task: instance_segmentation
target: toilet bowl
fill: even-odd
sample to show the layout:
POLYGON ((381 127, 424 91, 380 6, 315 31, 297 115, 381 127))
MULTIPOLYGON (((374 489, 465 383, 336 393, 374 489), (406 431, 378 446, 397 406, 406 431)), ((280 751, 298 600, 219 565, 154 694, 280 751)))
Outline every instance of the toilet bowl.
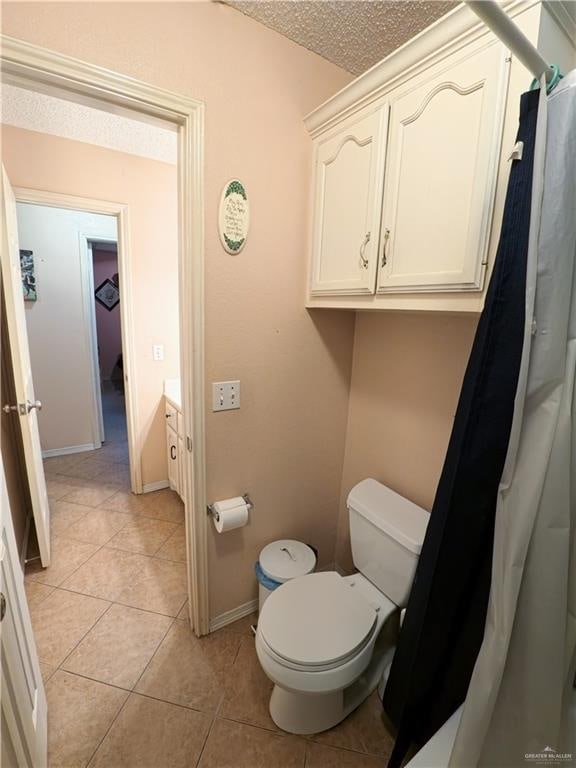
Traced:
POLYGON ((302 576, 282 585, 269 596, 260 614, 256 636, 256 651, 263 670, 274 684, 269 712, 277 726, 290 733, 309 734, 327 730, 341 721, 365 700, 376 687, 392 660, 398 628, 399 609, 407 600, 428 518, 428 513, 374 480, 366 480, 354 487, 348 499, 353 557, 361 572, 344 577, 334 571, 321 572, 302 576))
POLYGON ((270 704, 271 717, 279 727, 292 733, 306 734, 326 730, 341 721, 375 689, 389 659, 385 652, 373 654, 377 641, 384 638, 383 627, 397 613, 395 605, 360 574, 345 578, 334 572, 322 572, 298 578, 276 590, 266 603, 259 619, 256 637, 256 650, 262 668, 275 685, 270 704))

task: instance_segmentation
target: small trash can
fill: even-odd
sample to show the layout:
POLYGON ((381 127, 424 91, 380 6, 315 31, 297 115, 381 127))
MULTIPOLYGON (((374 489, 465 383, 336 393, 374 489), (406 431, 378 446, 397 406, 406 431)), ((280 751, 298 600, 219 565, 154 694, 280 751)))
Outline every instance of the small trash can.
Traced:
POLYGON ((261 611, 265 601, 270 594, 283 583, 300 576, 313 572, 316 566, 316 554, 310 546, 295 540, 279 540, 267 545, 261 552, 258 560, 255 565, 256 574, 259 584, 259 610, 261 611))

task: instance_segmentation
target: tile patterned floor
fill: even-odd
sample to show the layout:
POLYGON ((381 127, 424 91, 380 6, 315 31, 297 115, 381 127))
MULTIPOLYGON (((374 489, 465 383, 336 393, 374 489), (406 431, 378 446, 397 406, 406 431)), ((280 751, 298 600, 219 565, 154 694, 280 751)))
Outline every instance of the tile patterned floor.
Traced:
POLYGON ((267 713, 271 686, 257 662, 250 625, 256 618, 251 616, 198 640, 190 630, 187 617, 183 507, 177 495, 167 490, 134 497, 129 491, 127 447, 120 428, 100 451, 48 459, 45 464, 53 518, 53 564, 45 571, 36 566, 28 569, 25 581, 49 706, 49 768, 290 768, 377 768, 385 765, 393 743, 381 719, 381 706, 375 694, 340 726, 311 738, 293 737, 278 730, 267 713))

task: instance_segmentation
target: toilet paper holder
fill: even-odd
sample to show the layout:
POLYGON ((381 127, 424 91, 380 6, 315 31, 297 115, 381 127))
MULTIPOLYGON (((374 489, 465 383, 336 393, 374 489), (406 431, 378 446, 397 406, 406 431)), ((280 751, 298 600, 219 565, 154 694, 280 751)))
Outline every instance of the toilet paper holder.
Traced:
MULTIPOLYGON (((214 518, 217 521, 219 521, 220 516, 214 507, 213 503, 207 505, 207 515, 214 518)), ((242 495, 242 497, 246 503, 248 508, 248 512, 253 511, 254 505, 248 493, 242 495)))

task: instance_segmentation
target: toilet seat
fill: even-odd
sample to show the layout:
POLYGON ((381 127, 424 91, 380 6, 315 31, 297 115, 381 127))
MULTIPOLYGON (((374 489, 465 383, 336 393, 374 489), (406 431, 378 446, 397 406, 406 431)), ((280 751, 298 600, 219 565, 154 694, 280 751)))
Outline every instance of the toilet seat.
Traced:
POLYGON ((311 672, 332 669, 345 663, 359 653, 370 642, 377 623, 377 612, 360 591, 350 582, 334 572, 321 572, 300 577, 284 584, 270 595, 263 608, 258 624, 258 632, 266 647, 267 652, 280 664, 288 668, 311 672))

